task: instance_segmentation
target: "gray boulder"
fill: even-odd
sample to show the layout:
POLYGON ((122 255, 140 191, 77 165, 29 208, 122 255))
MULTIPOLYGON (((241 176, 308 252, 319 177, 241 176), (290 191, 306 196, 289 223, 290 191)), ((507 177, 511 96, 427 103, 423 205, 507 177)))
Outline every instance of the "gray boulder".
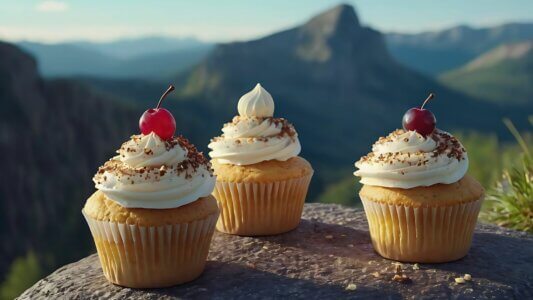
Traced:
POLYGON ((92 255, 75 263, 64 266, 40 281, 21 295, 20 299, 47 299, 54 298, 77 299, 159 299, 182 298, 349 298, 382 298, 396 299, 405 298, 428 299, 444 298, 465 299, 533 299, 533 236, 490 225, 478 224, 471 250, 467 256, 459 261, 442 264, 402 264, 401 268, 409 280, 402 282, 392 280, 398 267, 395 262, 380 257, 373 250, 370 241, 366 219, 362 210, 343 207, 338 205, 306 204, 301 225, 294 231, 278 236, 250 238, 217 233, 214 238, 206 270, 200 278, 190 283, 172 288, 143 290, 124 288, 108 283, 104 277, 97 256, 92 255), (463 276, 470 273, 472 280, 456 284, 455 279, 463 276))

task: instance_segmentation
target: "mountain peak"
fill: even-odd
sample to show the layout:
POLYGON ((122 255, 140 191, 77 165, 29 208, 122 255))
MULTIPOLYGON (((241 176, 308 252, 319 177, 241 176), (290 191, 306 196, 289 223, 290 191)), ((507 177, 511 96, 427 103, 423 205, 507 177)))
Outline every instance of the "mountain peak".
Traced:
POLYGON ((341 4, 330 9, 314 17, 307 22, 303 27, 312 31, 319 32, 323 34, 348 33, 352 33, 360 27, 359 21, 353 6, 346 4, 341 4))
POLYGON ((335 58, 339 61, 351 57, 358 52, 366 53, 374 57, 380 57, 386 60, 387 53, 380 34, 372 29, 361 26, 353 6, 345 4, 341 4, 330 9, 310 19, 308 22, 297 28, 299 35, 297 40, 298 44, 296 48, 296 54, 305 61, 325 62, 335 58))
MULTIPOLYGON (((366 70, 385 70, 390 74, 402 71, 389 56, 382 35, 378 32, 370 28, 361 26, 353 6, 343 4, 336 6, 313 17, 307 22, 302 25, 266 36, 256 40, 219 45, 202 63, 191 71, 190 80, 185 89, 185 93, 191 95, 199 92, 212 91, 222 91, 221 86, 235 84, 233 83, 223 83, 236 79, 234 68, 239 65, 248 67, 239 69, 243 78, 258 78, 257 80, 267 83, 283 81, 291 81, 295 78, 306 77, 301 81, 316 82, 333 82, 338 86, 342 85, 348 89, 352 88, 352 79, 358 78, 357 85, 365 85, 373 80, 368 77, 362 78, 366 70), (257 68, 263 69, 262 75, 247 72, 257 68), (343 78, 343 83, 339 82, 338 78, 343 78)), ((242 88, 252 83, 242 80, 242 88)))

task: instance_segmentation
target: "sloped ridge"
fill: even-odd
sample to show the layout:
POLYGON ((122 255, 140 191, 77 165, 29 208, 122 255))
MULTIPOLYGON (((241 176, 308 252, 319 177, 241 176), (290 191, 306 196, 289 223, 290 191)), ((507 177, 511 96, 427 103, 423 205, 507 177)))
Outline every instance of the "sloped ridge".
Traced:
POLYGON ((34 59, 14 45, 0 41, 0 72, 11 72, 17 69, 21 69, 24 71, 36 73, 36 63, 34 59))
POLYGON ((506 44, 502 45, 481 55, 462 67, 443 74, 439 77, 442 82, 455 89, 469 95, 482 99, 489 100, 503 107, 522 106, 524 112, 528 111, 528 108, 533 107, 531 100, 533 93, 530 83, 533 79, 533 41, 527 41, 525 42, 506 44))
POLYGON ((42 95, 42 81, 38 74, 36 61, 29 55, 15 46, 11 44, 0 42, 0 96, 4 110, 1 110, 0 115, 3 119, 0 123, 22 123, 32 128, 41 116, 45 102, 42 95))
POLYGON ((61 257, 54 257, 55 263, 65 262, 81 256, 90 246, 82 217, 71 220, 66 231, 63 216, 79 216, 79 210, 87 196, 95 189, 90 179, 99 165, 109 157, 112 149, 132 133, 135 125, 130 121, 138 116, 132 108, 118 103, 72 80, 43 80, 39 75, 34 58, 12 45, 0 42, 0 97, 3 107, 0 111, 1 145, 2 153, 0 160, 5 175, 0 182, 0 240, 11 242, 0 245, 0 273, 4 274, 10 261, 31 249, 39 253, 61 253, 61 257), (63 232, 59 236, 54 232, 63 232), (80 242, 71 243, 72 239, 80 242))
POLYGON ((394 57, 404 64, 412 68, 427 74, 431 74, 436 76, 453 70, 462 67, 480 55, 500 45, 520 42, 533 39, 533 23, 509 23, 493 27, 475 28, 463 25, 454 27, 440 31, 432 31, 413 34, 409 34, 391 33, 386 35, 388 47, 394 57))
POLYGON ((481 68, 487 67, 508 60, 514 60, 523 58, 527 56, 533 55, 533 41, 527 41, 525 42, 502 45, 480 56, 465 66, 465 70, 475 70, 481 68))

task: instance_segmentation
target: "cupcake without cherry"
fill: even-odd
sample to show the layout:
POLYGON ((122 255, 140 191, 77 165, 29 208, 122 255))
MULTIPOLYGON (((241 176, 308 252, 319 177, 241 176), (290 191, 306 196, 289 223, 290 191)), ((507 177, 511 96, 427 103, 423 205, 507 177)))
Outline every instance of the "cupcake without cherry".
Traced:
POLYGON ((295 129, 287 120, 273 117, 274 109, 274 102, 271 95, 258 83, 253 90, 240 98, 238 105, 239 116, 234 117, 233 121, 224 125, 222 136, 214 138, 208 146, 212 150, 209 154, 217 180, 213 194, 217 200, 221 213, 217 226, 218 230, 225 233, 248 236, 273 235, 289 231, 297 227, 300 222, 306 196, 313 172, 311 165, 303 158, 298 156, 301 148, 295 129))

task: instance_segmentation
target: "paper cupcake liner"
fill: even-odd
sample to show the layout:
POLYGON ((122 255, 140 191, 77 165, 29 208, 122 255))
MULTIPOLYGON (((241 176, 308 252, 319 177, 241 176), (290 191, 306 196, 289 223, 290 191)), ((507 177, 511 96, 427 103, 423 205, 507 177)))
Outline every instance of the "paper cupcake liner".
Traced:
POLYGON ((198 220, 188 223, 149 227, 97 220, 90 217, 82 211, 88 224, 95 243, 105 277, 113 283, 123 286, 135 288, 145 288, 166 287, 186 282, 194 279, 200 275, 204 269, 210 244, 218 214, 213 214, 204 219, 198 220))
POLYGON ((300 221, 303 208, 308 188, 312 177, 312 172, 311 174, 298 178, 268 183, 240 182, 227 182, 217 180, 213 195, 217 200, 221 213, 216 226, 218 230, 225 233, 248 236, 271 235, 289 231, 297 227, 300 221))
POLYGON ((365 212, 368 220, 371 238, 375 250, 383 257, 395 260, 409 262, 431 263, 452 261, 464 257, 470 248, 473 234, 483 197, 475 201, 448 206, 434 207, 415 207, 395 205, 376 202, 361 197, 365 212))

